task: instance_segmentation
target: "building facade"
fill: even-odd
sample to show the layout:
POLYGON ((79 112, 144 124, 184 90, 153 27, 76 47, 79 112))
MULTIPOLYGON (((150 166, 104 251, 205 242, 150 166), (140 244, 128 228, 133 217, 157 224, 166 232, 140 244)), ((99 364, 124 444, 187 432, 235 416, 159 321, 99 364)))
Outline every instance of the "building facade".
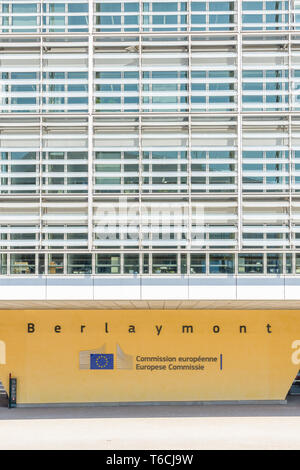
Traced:
POLYGON ((164 308, 200 308, 239 308, 245 311, 252 308, 298 309, 300 296, 300 1, 212 0, 157 1, 127 0, 2 0, 0 7, 0 179, 0 301, 3 308, 97 308, 143 309, 164 308))

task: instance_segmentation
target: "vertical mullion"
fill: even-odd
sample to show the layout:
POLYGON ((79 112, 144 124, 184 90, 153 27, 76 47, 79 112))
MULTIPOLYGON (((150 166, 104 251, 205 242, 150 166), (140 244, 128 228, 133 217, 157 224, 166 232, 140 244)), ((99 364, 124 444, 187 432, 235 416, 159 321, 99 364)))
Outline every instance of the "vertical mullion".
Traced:
POLYGON ((238 103, 237 140, 237 174, 238 182, 237 180, 238 188, 238 250, 240 251, 242 248, 242 231, 243 223, 242 206, 243 202, 242 189, 242 127, 243 123, 242 116, 242 50, 242 2, 238 1, 237 4, 238 9, 237 14, 237 41, 236 45, 237 49, 237 97, 238 103))
MULTIPOLYGON (((39 247, 40 251, 43 248, 42 243, 43 221, 42 222, 43 216, 43 202, 42 198, 43 178, 43 162, 42 164, 43 158, 43 119, 42 115, 43 105, 43 52, 44 45, 43 42, 43 36, 40 39, 40 55, 39 80, 38 84, 39 88, 39 110, 40 114, 39 123, 39 223, 40 231, 39 235, 40 239, 39 247)), ((42 10, 42 5, 40 5, 40 6, 42 10)))
POLYGON ((192 123, 191 112, 192 104, 191 100, 192 66, 192 42, 191 35, 189 35, 188 48, 188 100, 189 104, 188 125, 188 137, 187 160, 187 168, 188 202, 188 211, 185 210, 185 204, 183 211, 184 217, 186 216, 186 212, 188 212, 188 223, 184 222, 184 226, 188 228, 186 236, 187 240, 187 244, 186 246, 187 250, 191 250, 192 246, 192 183, 192 166, 191 162, 192 140, 192 123))
MULTIPOLYGON (((288 153, 289 162, 288 166, 289 170, 289 224, 290 250, 295 249, 295 242, 294 238, 292 216, 293 189, 294 171, 293 173, 294 165, 293 160, 292 137, 292 117, 291 113, 293 112, 293 96, 292 67, 292 58, 291 54, 292 50, 291 35, 290 28, 291 30, 291 18, 289 14, 289 22, 288 45, 288 98, 288 112, 289 110, 288 119, 288 153)), ((286 84, 286 77, 284 77, 284 87, 286 84)), ((285 100, 285 94, 284 97, 285 100)))
POLYGON ((93 97, 94 93, 93 66, 93 53, 94 49, 93 34, 93 16, 94 2, 89 0, 89 27, 88 60, 88 251, 91 251, 93 248, 93 153, 93 121, 94 99, 93 97))
POLYGON ((294 168, 292 157, 292 118, 291 114, 289 114, 288 119, 288 142, 289 150, 288 148, 289 156, 289 226, 290 246, 290 250, 295 248, 295 244, 293 231, 292 212, 292 204, 293 200, 292 197, 293 173, 293 166, 294 168))
MULTIPOLYGON (((138 83, 139 89, 139 101, 138 132, 138 145, 139 179, 139 192, 138 196, 139 224, 138 230, 139 238, 138 244, 139 250, 142 254, 143 248, 143 226, 142 203, 143 179, 143 162, 142 139, 142 120, 143 102, 142 104, 143 96, 142 90, 143 84, 142 59, 143 43, 143 38, 141 34, 139 34, 139 43, 138 47, 139 55, 138 61, 139 69, 138 83)), ((142 1, 140 4, 140 24, 142 24, 142 1)))
POLYGON ((43 221, 43 209, 42 188, 42 159, 43 151, 42 153, 43 145, 43 139, 42 135, 43 123, 43 117, 41 116, 40 115, 39 122, 39 168, 38 172, 39 176, 39 240, 38 249, 41 250, 42 248, 42 243, 43 221))

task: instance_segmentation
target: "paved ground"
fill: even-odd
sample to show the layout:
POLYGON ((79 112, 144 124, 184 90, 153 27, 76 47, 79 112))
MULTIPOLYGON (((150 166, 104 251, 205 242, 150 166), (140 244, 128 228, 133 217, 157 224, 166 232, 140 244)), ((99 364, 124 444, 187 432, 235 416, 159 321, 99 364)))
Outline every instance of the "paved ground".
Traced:
POLYGON ((149 406, 38 408, 20 408, 12 409, 0 408, 0 449, 105 449, 109 450, 174 449, 300 449, 300 397, 289 397, 287 405, 217 405, 149 406))

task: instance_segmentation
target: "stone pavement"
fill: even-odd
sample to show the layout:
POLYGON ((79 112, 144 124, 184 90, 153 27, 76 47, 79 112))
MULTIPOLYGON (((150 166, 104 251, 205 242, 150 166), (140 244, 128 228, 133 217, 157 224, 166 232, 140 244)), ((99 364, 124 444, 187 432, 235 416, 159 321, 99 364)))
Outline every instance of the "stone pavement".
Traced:
POLYGON ((107 450, 172 449, 200 450, 205 449, 300 449, 300 397, 289 397, 287 405, 207 405, 113 406, 60 407, 0 409, 0 449, 103 449, 107 450))

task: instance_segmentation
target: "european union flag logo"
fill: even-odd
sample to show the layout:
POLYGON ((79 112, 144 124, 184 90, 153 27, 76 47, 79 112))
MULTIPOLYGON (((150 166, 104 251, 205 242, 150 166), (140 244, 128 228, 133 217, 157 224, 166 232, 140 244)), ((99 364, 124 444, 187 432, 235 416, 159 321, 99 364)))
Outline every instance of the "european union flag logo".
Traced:
POLYGON ((114 368, 114 361, 113 354, 91 354, 90 357, 90 369, 103 369, 110 370, 114 368))

